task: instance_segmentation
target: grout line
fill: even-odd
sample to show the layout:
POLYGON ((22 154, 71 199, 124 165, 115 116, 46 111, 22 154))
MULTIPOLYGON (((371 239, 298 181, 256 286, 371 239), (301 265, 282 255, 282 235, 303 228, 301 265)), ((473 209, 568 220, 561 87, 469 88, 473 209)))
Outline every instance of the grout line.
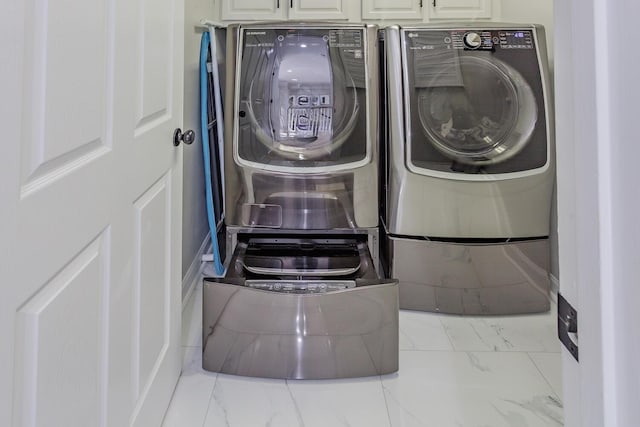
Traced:
POLYGON ((562 397, 558 395, 553 387, 538 365, 535 361, 531 356, 532 355, 528 352, 527 351, 527 355, 529 359, 533 364, 537 371, 538 371, 542 378, 549 387, 549 388, 554 396, 558 399, 558 401, 562 403, 562 397))
POLYGON ((217 385, 218 379, 218 375, 216 372, 216 374, 213 386, 210 393, 206 410, 205 415, 205 416, 202 423, 202 427, 205 427, 205 424, 209 414, 209 412, 211 408, 211 403, 214 398, 214 393, 217 385))
POLYGON ((293 404, 295 414, 299 423, 299 427, 304 427, 304 420, 302 415, 302 411, 301 411, 297 401, 294 396, 289 383, 290 380, 285 378, 284 381, 285 387, 293 404))
POLYGON ((452 338, 449 333, 448 329, 444 323, 443 321, 443 317, 440 317, 439 315, 438 320, 450 344, 453 351, 457 351, 456 346, 455 346, 452 338))
POLYGON ((500 351, 491 350, 467 349, 453 350, 431 349, 400 349, 400 352, 408 352, 439 353, 467 353, 471 352, 476 353, 506 354, 530 353, 541 354, 560 354, 560 352, 542 351, 516 350, 498 350, 500 351))
POLYGON ((387 415, 389 423, 389 426, 392 427, 393 425, 391 418, 390 410, 385 389, 382 378, 382 376, 378 376, 380 383, 381 390, 383 395, 383 398, 385 402, 386 412, 387 410, 387 415))

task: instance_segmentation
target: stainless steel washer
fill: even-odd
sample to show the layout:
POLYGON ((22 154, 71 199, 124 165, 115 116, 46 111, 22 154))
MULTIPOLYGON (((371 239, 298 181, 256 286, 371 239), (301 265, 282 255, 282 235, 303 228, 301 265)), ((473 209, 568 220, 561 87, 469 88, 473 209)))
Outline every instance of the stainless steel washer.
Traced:
POLYGON ((233 253, 224 278, 205 278, 203 309, 203 368, 229 374, 277 378, 318 379, 381 375, 398 370, 398 281, 384 278, 379 267, 378 190, 378 53, 376 26, 358 24, 306 24, 289 22, 280 24, 245 24, 230 27, 227 34, 227 75, 236 77, 226 85, 225 138, 225 166, 227 253, 233 253))

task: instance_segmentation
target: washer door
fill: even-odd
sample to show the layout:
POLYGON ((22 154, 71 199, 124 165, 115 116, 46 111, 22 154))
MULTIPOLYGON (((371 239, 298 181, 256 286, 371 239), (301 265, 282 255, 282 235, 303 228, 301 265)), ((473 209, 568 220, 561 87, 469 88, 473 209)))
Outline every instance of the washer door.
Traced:
POLYGON ((519 153, 525 146, 533 133, 538 117, 536 102, 532 89, 519 72, 496 58, 475 56, 456 56, 455 60, 443 61, 423 88, 417 88, 417 106, 419 119, 423 133, 439 152, 448 158, 460 163, 471 165, 487 165, 501 163, 519 153))
MULTIPOLYGON (((295 166, 323 166, 327 163, 339 164, 360 159, 366 154, 366 147, 350 138, 358 126, 364 129, 360 105, 365 94, 365 83, 356 81, 358 74, 364 74, 365 61, 362 48, 347 50, 339 40, 337 30, 323 29, 301 29, 297 30, 274 29, 262 31, 246 30, 241 67, 240 102, 240 117, 241 138, 240 156, 246 160, 277 166, 292 166, 291 162, 295 162, 295 166)), ((345 33, 361 43, 361 31, 351 31, 345 33)))

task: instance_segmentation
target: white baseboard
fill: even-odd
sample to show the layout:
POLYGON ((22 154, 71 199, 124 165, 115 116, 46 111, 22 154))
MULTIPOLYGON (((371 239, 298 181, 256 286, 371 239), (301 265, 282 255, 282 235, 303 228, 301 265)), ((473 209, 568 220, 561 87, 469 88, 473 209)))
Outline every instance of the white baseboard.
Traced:
POLYGON ((550 274, 550 297, 552 301, 556 304, 557 304, 558 299, 559 287, 559 280, 554 275, 550 274))
POLYGON ((188 300, 199 281, 202 268, 202 256, 209 251, 211 243, 210 234, 207 234, 201 246, 195 255, 189 268, 182 281, 182 295, 183 309, 188 300))

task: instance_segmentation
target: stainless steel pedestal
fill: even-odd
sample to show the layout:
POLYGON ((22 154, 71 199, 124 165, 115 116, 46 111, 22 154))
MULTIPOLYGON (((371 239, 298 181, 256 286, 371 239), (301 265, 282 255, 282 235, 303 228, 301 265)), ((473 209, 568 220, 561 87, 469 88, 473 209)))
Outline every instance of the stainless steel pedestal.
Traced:
POLYGON ((364 240, 321 238, 302 238, 298 256, 291 256, 296 239, 271 238, 273 245, 258 239, 258 246, 240 237, 225 278, 205 278, 203 292, 203 368, 215 372, 246 376, 295 379, 330 379, 388 374, 398 370, 398 281, 379 279, 367 247, 365 234, 364 240), (338 240, 337 251, 332 250, 333 240, 338 240), (286 245, 284 249, 273 248, 280 244, 286 245), (313 244, 326 246, 314 249, 313 244))
POLYGON ((390 237, 387 241, 387 250, 390 261, 390 276, 399 279, 400 308, 405 309, 456 314, 518 314, 548 311, 550 307, 549 291, 550 287, 549 272, 549 240, 543 239, 497 243, 461 243, 390 237))

